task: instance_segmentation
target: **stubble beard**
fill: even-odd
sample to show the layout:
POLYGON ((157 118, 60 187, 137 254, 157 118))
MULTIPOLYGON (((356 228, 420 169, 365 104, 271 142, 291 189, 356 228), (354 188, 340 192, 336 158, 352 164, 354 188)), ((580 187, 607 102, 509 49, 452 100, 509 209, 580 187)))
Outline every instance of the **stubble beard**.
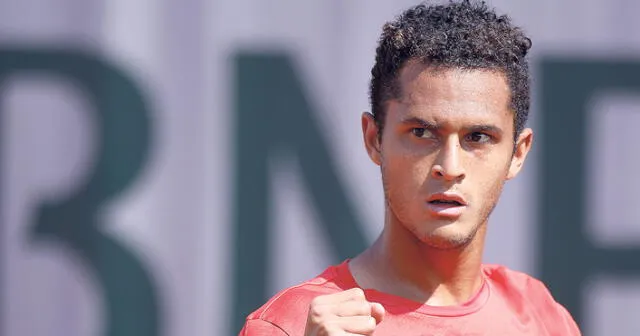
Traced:
POLYGON ((380 166, 386 211, 391 212, 391 215, 397 219, 404 228, 409 229, 416 238, 418 240, 431 248, 442 251, 461 250, 470 245, 475 239, 481 229, 484 229, 488 222, 488 219, 495 208, 500 195, 503 189, 504 181, 490 194, 489 205, 484 212, 479 214, 478 218, 469 234, 461 237, 455 237, 445 238, 438 235, 431 231, 425 234, 418 231, 416 226, 405 225, 392 205, 394 203, 391 197, 390 189, 386 177, 384 164, 381 164, 380 166))

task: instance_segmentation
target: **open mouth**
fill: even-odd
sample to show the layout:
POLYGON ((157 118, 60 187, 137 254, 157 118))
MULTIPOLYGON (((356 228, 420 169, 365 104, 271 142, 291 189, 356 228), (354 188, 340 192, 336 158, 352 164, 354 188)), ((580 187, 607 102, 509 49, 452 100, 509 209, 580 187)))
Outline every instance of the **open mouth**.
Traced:
POLYGON ((468 205, 465 199, 460 195, 456 193, 440 193, 438 194, 433 194, 427 201, 428 206, 427 207, 429 212, 438 217, 445 217, 453 219, 460 217, 467 209, 468 205))
POLYGON ((451 196, 452 197, 442 196, 434 196, 431 200, 427 201, 429 212, 438 217, 442 217, 446 218, 455 219, 461 216, 463 212, 467 209, 467 205, 461 197, 457 197, 451 196))
POLYGON ((429 201, 430 204, 443 205, 458 206, 462 206, 463 204, 455 200, 433 200, 429 201))

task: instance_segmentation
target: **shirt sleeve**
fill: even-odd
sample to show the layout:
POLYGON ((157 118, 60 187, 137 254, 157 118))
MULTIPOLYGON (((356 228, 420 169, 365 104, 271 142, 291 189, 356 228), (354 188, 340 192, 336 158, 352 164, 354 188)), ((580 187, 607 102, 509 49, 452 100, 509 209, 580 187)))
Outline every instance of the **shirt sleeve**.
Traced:
POLYGON ((582 336, 577 324, 568 310, 562 304, 555 300, 550 291, 540 280, 530 278, 530 287, 527 293, 528 300, 536 309, 536 313, 544 324, 547 330, 551 335, 574 336, 582 336))
POLYGON ((276 325, 268 321, 260 319, 250 319, 245 322, 244 328, 240 331, 239 336, 266 336, 270 335, 277 336, 289 336, 285 331, 276 325))

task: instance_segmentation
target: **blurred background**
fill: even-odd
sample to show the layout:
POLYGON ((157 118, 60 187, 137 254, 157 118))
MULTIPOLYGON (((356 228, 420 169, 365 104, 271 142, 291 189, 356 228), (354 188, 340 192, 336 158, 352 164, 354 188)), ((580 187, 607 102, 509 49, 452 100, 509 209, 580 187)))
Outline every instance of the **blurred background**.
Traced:
MULTIPOLYGON (((245 316, 277 291, 308 278, 360 251, 376 237, 382 227, 383 201, 378 169, 367 158, 361 140, 360 113, 369 109, 367 92, 375 46, 383 24, 416 1, 326 0, 298 1, 288 0, 0 0, 0 336, 89 335, 128 336, 236 335, 245 316)), ((640 115, 640 2, 633 0, 555 0, 521 1, 491 0, 487 2, 508 14, 531 35, 534 100, 529 126, 536 132, 534 152, 520 177, 508 184, 491 220, 485 259, 540 277, 578 321, 585 335, 639 335, 640 323, 640 228, 638 128, 640 115)))

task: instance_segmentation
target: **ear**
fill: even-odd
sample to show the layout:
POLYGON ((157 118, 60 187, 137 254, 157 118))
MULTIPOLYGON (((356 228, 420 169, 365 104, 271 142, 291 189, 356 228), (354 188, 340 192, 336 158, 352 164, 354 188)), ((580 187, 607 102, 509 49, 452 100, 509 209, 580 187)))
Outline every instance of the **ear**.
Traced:
POLYGON ((507 179, 511 179, 515 177, 520 171, 531 148, 533 140, 533 132, 530 128, 526 128, 521 132, 515 145, 515 150, 512 157, 507 179))
POLYGON ((361 118, 363 135, 365 147, 371 160, 377 165, 381 165, 381 148, 378 134, 379 130, 377 125, 372 114, 364 111, 361 118))

